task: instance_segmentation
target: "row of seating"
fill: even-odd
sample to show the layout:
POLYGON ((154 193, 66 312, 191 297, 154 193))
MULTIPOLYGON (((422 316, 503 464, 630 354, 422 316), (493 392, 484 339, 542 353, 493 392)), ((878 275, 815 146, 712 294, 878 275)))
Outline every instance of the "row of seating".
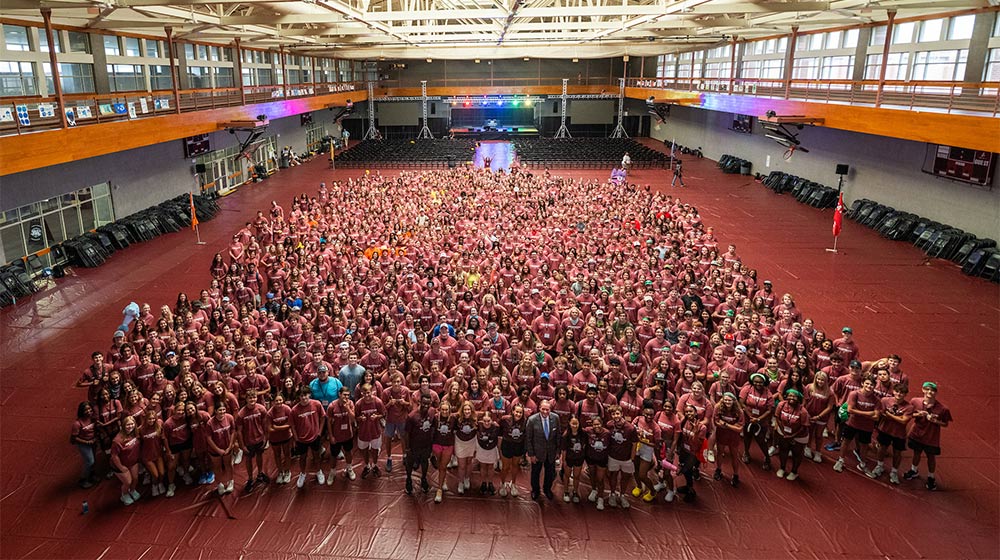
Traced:
POLYGON ((19 259, 8 265, 0 267, 0 308, 15 304, 19 298, 26 297, 38 291, 39 287, 33 279, 31 271, 33 266, 40 266, 38 257, 33 255, 30 259, 19 259))
POLYGON ((718 162, 718 166, 725 174, 739 174, 750 175, 752 167, 752 162, 732 155, 722 155, 718 162))
POLYGON ((789 193, 799 202, 817 208, 832 208, 836 206, 838 198, 838 190, 813 181, 778 171, 773 171, 762 179, 762 183, 769 188, 780 194, 789 193))
POLYGON ((368 164, 378 164, 382 166, 389 164, 403 164, 412 165, 433 163, 435 167, 443 167, 450 163, 463 164, 472 159, 475 149, 475 141, 471 139, 384 139, 380 140, 365 140, 336 156, 335 164, 350 167, 368 164))
POLYGON ((910 242, 925 252, 928 256, 949 260, 961 266, 964 274, 978 276, 1000 283, 1000 251, 995 240, 987 238, 979 238, 963 230, 884 205, 867 199, 858 199, 852 204, 847 216, 861 224, 876 230, 885 238, 910 242))
POLYGON ((520 162, 526 166, 549 167, 572 167, 591 166, 601 168, 619 165, 627 152, 634 168, 668 167, 669 155, 645 146, 632 139, 626 138, 528 138, 520 137, 512 140, 520 162))

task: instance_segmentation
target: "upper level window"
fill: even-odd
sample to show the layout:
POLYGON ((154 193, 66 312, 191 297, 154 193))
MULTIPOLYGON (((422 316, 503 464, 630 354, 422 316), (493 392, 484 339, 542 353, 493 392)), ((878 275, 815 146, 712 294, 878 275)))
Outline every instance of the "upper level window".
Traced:
POLYGON ((892 40, 893 44, 907 44, 912 42, 916 24, 913 22, 904 23, 895 25, 892 40))
POLYGON ((951 18, 948 39, 951 40, 961 40, 970 39, 972 36, 976 15, 967 15, 951 18))
POLYGON ((69 48, 68 52, 90 54, 90 48, 89 34, 81 32, 69 31, 68 34, 68 44, 69 48))
POLYGON ((117 36, 113 36, 105 35, 103 38, 105 53, 112 56, 121 56, 121 51, 118 38, 117 36))
POLYGON ((12 51, 30 51, 30 46, 28 30, 25 26, 20 26, 3 24, 3 27, 6 49, 12 51))
POLYGON ((935 19, 933 20, 928 20, 921 23, 919 42, 930 42, 939 41, 941 38, 941 33, 944 26, 944 19, 935 19))
MULTIPOLYGON (((44 29, 39 29, 39 51, 47 53, 49 50, 48 40, 44 29)), ((60 40, 60 31, 54 29, 52 32, 55 49, 56 52, 62 52, 60 40)))
POLYGON ((139 57, 143 55, 140 49, 140 43, 138 38, 130 37, 124 37, 125 55, 132 57, 139 57))

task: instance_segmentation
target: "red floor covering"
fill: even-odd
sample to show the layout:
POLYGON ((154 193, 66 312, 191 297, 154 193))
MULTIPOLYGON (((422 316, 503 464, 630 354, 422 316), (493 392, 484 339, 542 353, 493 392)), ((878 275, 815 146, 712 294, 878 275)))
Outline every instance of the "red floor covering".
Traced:
MULTIPOLYGON (((525 498, 527 473, 521 476, 522 498, 449 498, 437 505, 427 496, 405 497, 399 470, 376 481, 337 482, 331 487, 269 487, 245 497, 229 497, 236 520, 228 520, 217 501, 201 502, 201 493, 182 486, 174 499, 145 497, 133 507, 121 507, 116 483, 106 482, 88 491, 76 488, 79 460, 66 438, 81 392, 72 385, 94 349, 106 349, 127 302, 173 303, 179 290, 192 294, 208 283, 210 256, 226 247, 232 233, 274 198, 285 205, 292 194, 314 191, 318 182, 364 171, 330 172, 320 160, 281 173, 222 200, 223 212, 200 229, 207 246, 198 246, 191 231, 168 235, 124 251, 96 270, 77 269, 74 276, 0 314, 0 400, 0 558, 196 558, 200 557, 503 558, 809 558, 998 558, 998 485, 998 293, 996 285, 962 276, 953 265, 939 261, 924 262, 922 253, 907 244, 887 241, 847 220, 837 255, 828 253, 832 212, 812 209, 737 176, 719 174, 713 163, 703 159, 686 165, 688 188, 674 191, 699 207, 723 244, 736 243, 745 260, 774 282, 777 292, 792 291, 801 309, 829 332, 851 324, 865 358, 898 352, 912 379, 939 381, 939 398, 952 408, 956 421, 944 431, 938 493, 926 492, 920 480, 893 487, 853 472, 835 473, 828 457, 822 465, 806 464, 797 483, 782 481, 756 467, 744 472, 739 490, 704 477, 696 504, 634 505, 629 512, 562 503, 533 503, 525 498), (80 515, 83 500, 89 501, 90 514, 80 515)), ((668 171, 638 171, 633 180, 659 187, 669 183, 668 171)))

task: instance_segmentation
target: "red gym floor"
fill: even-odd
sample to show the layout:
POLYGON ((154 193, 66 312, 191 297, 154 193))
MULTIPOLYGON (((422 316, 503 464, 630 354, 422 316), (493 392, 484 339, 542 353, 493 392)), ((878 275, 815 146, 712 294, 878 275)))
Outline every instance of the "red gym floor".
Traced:
MULTIPOLYGON (((0 377, 0 558, 232 558, 237 557, 466 558, 797 558, 999 558, 998 350, 1000 337, 997 285, 963 276, 951 263, 924 260, 922 252, 904 243, 887 241, 847 220, 837 254, 828 254, 832 210, 818 211, 775 194, 741 176, 722 175, 708 159, 686 164, 688 187, 672 191, 698 206, 723 243, 736 243, 745 260, 774 282, 777 292, 791 291, 802 309, 828 332, 852 325, 865 358, 898 352, 911 379, 939 381, 939 398, 951 407, 956 421, 944 431, 938 493, 926 492, 920 480, 893 487, 852 472, 834 473, 829 462, 805 465, 797 483, 782 481, 756 467, 743 474, 744 484, 739 490, 704 477, 696 504, 637 505, 627 512, 560 503, 534 503, 524 499, 449 498, 436 505, 427 496, 405 497, 399 471, 381 479, 296 491, 290 486, 261 489, 248 498, 229 497, 236 520, 228 520, 218 503, 182 486, 175 499, 145 498, 130 508, 120 506, 116 484, 104 483, 88 491, 77 489, 78 455, 68 443, 69 427, 82 392, 72 386, 93 349, 105 350, 127 302, 173 303, 179 290, 192 294, 209 282, 209 259, 252 214, 275 198, 285 205, 293 194, 314 191, 320 181, 364 172, 359 170, 330 172, 322 159, 283 172, 222 200, 223 212, 200 229, 207 246, 198 246, 191 231, 172 234, 121 252, 99 269, 83 270, 0 315, 2 370, 0 377), (90 514, 80 515, 83 500, 89 501, 90 514)), ((637 182, 668 188, 669 172, 640 170, 632 176, 637 182)), ((606 179, 605 171, 585 173, 606 179)))

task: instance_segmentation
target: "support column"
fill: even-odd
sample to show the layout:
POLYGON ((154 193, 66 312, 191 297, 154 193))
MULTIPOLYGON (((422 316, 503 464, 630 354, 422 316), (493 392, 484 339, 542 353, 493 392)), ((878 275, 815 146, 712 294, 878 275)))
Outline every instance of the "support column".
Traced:
POLYGON ((91 48, 93 60, 93 68, 95 91, 96 94, 111 94, 110 79, 107 68, 108 62, 104 42, 104 35, 93 33, 89 33, 88 37, 91 48))
MULTIPOLYGON (((989 54, 989 41, 997 16, 997 12, 982 12, 976 14, 972 37, 970 41, 965 74, 961 79, 965 82, 981 82, 984 78, 985 67, 989 54)), ((979 91, 969 88, 964 88, 961 93, 977 95, 979 91)))
POLYGON ((281 67, 281 73, 282 97, 287 98, 288 96, 287 80, 286 63, 286 59, 285 55, 284 46, 280 44, 279 48, 279 52, 281 67))
POLYGON ((896 14, 895 9, 888 12, 888 19, 886 23, 886 33, 883 48, 877 89, 875 103, 875 107, 880 107, 883 93, 885 79, 887 71, 887 62, 892 41, 893 36, 894 22, 896 14))
POLYGON ((798 26, 793 26, 791 35, 787 45, 788 52, 786 53, 784 73, 785 89, 784 99, 788 99, 790 96, 790 90, 795 58, 795 51, 797 47, 798 32, 799 28, 798 26))
POLYGON ((619 78, 619 99, 618 104, 617 125, 610 138, 628 138, 628 136, 623 125, 624 102, 625 96, 625 78, 619 78))
POLYGON ((363 140, 381 140, 381 136, 375 124, 375 107, 374 86, 374 82, 368 80, 367 85, 368 100, 367 98, 367 108, 369 124, 368 128, 363 137, 363 140))
POLYGON ((562 81, 561 106, 561 122, 560 127, 554 137, 555 138, 570 138, 571 136, 566 123, 567 115, 568 89, 568 79, 563 78, 562 81))
POLYGON ((689 91, 693 91, 694 87, 693 85, 694 83, 695 61, 695 53, 691 51, 691 59, 689 73, 689 91))
POLYGON ((235 74, 236 72, 236 80, 235 82, 240 91, 241 105, 246 105, 246 98, 243 80, 243 67, 241 43, 240 37, 236 37, 234 40, 235 45, 234 49, 234 53, 236 61, 235 74))
POLYGON ((54 90, 62 128, 68 128, 68 124, 60 79, 59 67, 57 57, 56 45, 54 41, 51 19, 51 8, 44 7, 40 9, 44 22, 44 31, 47 40, 51 70, 53 78, 54 90))
POLYGON ((429 128, 428 123, 427 92, 427 80, 421 80, 421 94, 422 116, 422 127, 417 137, 419 139, 434 139, 433 135, 429 128))
POLYGON ((732 94, 735 82, 737 69, 736 59, 737 43, 737 36, 734 35, 731 44, 730 71, 729 83, 727 92, 730 96, 732 94))
POLYGON ((170 63, 171 83, 175 112, 180 113, 180 99, 178 83, 179 79, 178 71, 175 62, 176 53, 175 52, 176 46, 173 41, 172 27, 166 25, 165 29, 166 40, 168 51, 168 55, 170 63))
POLYGON ((865 79, 865 74, 868 48, 871 38, 872 27, 859 28, 858 40, 854 55, 855 59, 852 71, 852 81, 859 82, 865 79))

